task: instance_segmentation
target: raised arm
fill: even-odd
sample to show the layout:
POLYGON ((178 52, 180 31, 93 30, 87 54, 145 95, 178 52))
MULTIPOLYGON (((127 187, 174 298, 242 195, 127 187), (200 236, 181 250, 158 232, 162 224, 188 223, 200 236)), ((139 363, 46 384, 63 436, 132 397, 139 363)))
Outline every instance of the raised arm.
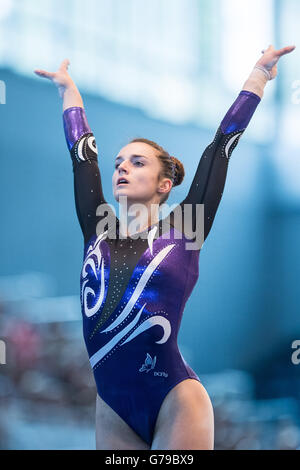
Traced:
POLYGON ((62 63, 57 72, 53 73, 42 70, 36 70, 35 73, 40 76, 49 79, 55 83, 63 100, 63 122, 65 135, 73 166, 74 180, 74 189, 76 210, 78 218, 84 238, 85 243, 88 243, 93 235, 96 235, 96 230, 100 217, 96 216, 97 208, 102 204, 107 204, 103 194, 101 178, 98 163, 98 154, 97 147, 93 133, 88 124, 82 98, 75 84, 68 73, 69 60, 65 59, 62 63))
POLYGON ((184 201, 182 201, 181 206, 185 204, 192 204, 193 208, 193 230, 196 231, 196 212, 195 208, 196 204, 204 204, 204 241, 207 237, 211 228, 219 205, 223 194, 227 173, 229 160, 234 149, 237 145, 241 137, 248 125, 255 111, 263 96, 265 86, 267 82, 275 77, 277 73, 277 63, 280 57, 294 50, 294 45, 277 51, 271 45, 263 54, 262 58, 257 62, 251 74, 245 83, 241 92, 225 116, 217 132, 213 141, 205 150, 201 158, 188 194, 184 201))

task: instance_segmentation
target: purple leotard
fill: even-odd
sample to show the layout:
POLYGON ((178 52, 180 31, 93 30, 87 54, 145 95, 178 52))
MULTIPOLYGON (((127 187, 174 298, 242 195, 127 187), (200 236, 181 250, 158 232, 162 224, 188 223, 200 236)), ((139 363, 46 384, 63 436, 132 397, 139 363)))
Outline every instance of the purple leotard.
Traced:
MULTIPOLYGON (((119 233, 119 220, 115 217, 117 238, 109 237, 113 232, 110 225, 99 233, 97 226, 102 217, 96 214, 98 206, 106 202, 103 194, 98 161, 98 154, 94 136, 88 125, 84 109, 77 107, 66 109, 63 115, 64 129, 73 164, 76 210, 84 238, 83 265, 80 282, 84 337, 99 396, 146 442, 151 445, 158 413, 165 397, 174 386, 184 380, 190 378, 201 381, 185 361, 177 345, 177 338, 185 305, 197 281, 200 249, 194 250, 186 249, 188 240, 169 217, 167 225, 161 220, 135 237, 120 238, 119 233)), ((222 122, 213 141, 203 153, 187 196, 180 204, 183 209, 185 204, 204 204, 204 240, 209 233, 223 193, 230 156, 239 139, 246 128, 260 100, 258 96, 249 92, 242 91, 222 122)))

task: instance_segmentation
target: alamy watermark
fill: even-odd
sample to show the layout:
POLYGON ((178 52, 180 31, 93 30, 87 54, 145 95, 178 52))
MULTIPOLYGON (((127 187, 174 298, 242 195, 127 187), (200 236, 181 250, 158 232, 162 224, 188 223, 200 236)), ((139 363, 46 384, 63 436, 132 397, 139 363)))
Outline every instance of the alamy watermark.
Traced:
POLYGON ((6 343, 2 340, 0 340, 0 365, 5 365, 6 363, 6 343))
MULTIPOLYGON (((168 216, 162 219, 162 235, 159 237, 166 240, 171 239, 186 239, 185 250, 200 250, 204 242, 204 204, 184 204, 183 206, 176 204, 170 207, 168 204, 151 204, 151 222, 150 227, 157 222, 156 218, 160 211, 171 209, 168 216), (170 228, 176 229, 172 235, 170 228)), ((125 239, 129 236, 134 239, 147 239, 149 233, 144 227, 148 225, 149 211, 149 207, 141 203, 137 203, 130 205, 129 211, 127 208, 127 196, 120 196, 119 200, 120 218, 119 216, 120 230, 117 237, 117 221, 115 209, 112 205, 106 203, 99 205, 95 215, 102 218, 97 225, 96 232, 98 236, 106 231, 108 226, 110 239, 125 239), (132 219, 128 222, 128 216, 132 219)))
POLYGON ((4 81, 0 80, 0 104, 6 104, 6 85, 4 81))
POLYGON ((299 365, 300 363, 300 340, 295 340, 292 344, 291 348, 295 350, 292 355, 291 358, 292 363, 295 365, 299 365))

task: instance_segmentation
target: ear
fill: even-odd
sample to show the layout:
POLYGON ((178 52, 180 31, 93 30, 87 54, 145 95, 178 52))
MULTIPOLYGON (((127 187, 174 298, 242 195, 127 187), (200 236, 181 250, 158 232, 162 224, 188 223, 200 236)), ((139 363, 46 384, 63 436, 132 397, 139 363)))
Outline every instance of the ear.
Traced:
POLYGON ((159 184, 158 188, 158 192, 161 193, 168 193, 172 188, 173 184, 171 180, 167 178, 164 178, 159 184))

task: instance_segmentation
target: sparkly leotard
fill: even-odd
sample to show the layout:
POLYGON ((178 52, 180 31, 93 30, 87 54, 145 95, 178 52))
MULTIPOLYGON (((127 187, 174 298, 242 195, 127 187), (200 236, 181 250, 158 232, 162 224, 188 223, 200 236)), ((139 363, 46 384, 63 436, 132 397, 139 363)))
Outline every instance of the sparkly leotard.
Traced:
MULTIPOLYGON (((189 378, 200 380, 181 355, 177 343, 177 338, 184 307, 197 281, 200 249, 186 249, 191 240, 178 230, 171 217, 159 221, 135 237, 120 238, 119 219, 113 213, 110 221, 115 219, 116 229, 110 224, 101 229, 99 223, 103 218, 96 209, 106 202, 103 193, 99 168, 97 147, 83 108, 73 107, 66 110, 63 115, 64 129, 73 164, 76 211, 84 238, 83 265, 80 282, 84 337, 99 396, 146 442, 151 445, 156 421, 162 402, 170 390, 178 383, 189 378)), ((204 204, 204 240, 210 230, 223 193, 230 156, 247 126, 260 100, 258 96, 250 92, 242 91, 224 118, 213 141, 203 153, 187 196, 180 204, 183 209, 185 204, 204 204)))

